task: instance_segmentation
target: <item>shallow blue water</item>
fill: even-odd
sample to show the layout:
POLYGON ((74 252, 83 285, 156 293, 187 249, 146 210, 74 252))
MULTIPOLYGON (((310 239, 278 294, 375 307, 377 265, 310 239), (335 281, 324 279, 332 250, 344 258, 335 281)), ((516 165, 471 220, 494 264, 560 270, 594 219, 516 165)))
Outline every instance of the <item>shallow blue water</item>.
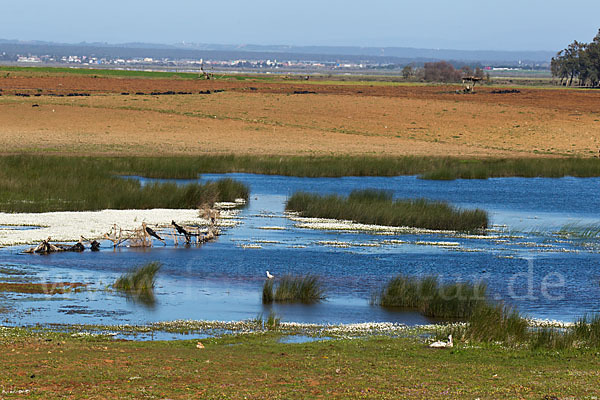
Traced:
POLYGON ((22 255, 19 248, 0 249, 0 266, 27 271, 32 279, 40 281, 80 281, 90 283, 93 290, 59 296, 38 296, 7 294, 0 303, 8 305, 13 311, 1 316, 6 323, 25 324, 54 322, 67 323, 136 323, 180 319, 241 320, 274 310, 286 321, 329 323, 380 321, 423 323, 428 321, 417 314, 387 310, 369 305, 370 296, 389 278, 400 273, 412 275, 439 275, 442 280, 485 280, 493 297, 513 305, 532 317, 571 320, 584 313, 600 310, 600 247, 597 240, 564 239, 551 233, 564 226, 600 224, 600 178, 527 179, 515 178, 481 180, 427 181, 411 177, 393 177, 301 178, 244 174, 203 175, 201 180, 213 180, 227 176, 247 183, 251 188, 251 202, 241 213, 239 226, 226 230, 218 240, 198 248, 155 247, 151 250, 121 249, 114 251, 105 243, 100 253, 66 253, 43 256, 22 255), (424 198, 448 201, 462 207, 480 207, 490 212, 493 224, 501 226, 500 233, 492 231, 487 239, 437 233, 380 235, 370 233, 331 231, 300 228, 283 214, 285 199, 298 190, 345 194, 360 188, 390 189, 397 198, 424 198), (266 269, 276 275, 313 273, 323 278, 329 300, 319 305, 262 305, 259 299, 266 269), (150 261, 163 262, 157 283, 157 303, 153 308, 136 304, 106 289, 118 276, 132 267, 150 261), (434 245, 435 242, 452 242, 451 246, 434 245), (339 243, 345 243, 349 247, 338 248, 339 243), (248 245, 262 248, 243 248, 248 245))

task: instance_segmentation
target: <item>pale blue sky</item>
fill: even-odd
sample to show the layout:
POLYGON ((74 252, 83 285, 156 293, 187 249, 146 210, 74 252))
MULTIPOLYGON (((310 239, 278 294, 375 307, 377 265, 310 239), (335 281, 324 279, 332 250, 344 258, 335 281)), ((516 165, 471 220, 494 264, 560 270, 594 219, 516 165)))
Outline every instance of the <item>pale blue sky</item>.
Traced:
POLYGON ((559 50, 573 40, 591 41, 600 27, 598 0, 580 0, 573 3, 555 0, 460 1, 438 0, 423 1, 413 0, 308 0, 293 2, 270 0, 189 1, 183 0, 104 0, 100 1, 78 0, 20 0, 2 2, 0 39, 43 40, 75 43, 80 41, 117 43, 138 41, 156 43, 195 42, 199 43, 382 46, 460 49, 520 50, 559 50))

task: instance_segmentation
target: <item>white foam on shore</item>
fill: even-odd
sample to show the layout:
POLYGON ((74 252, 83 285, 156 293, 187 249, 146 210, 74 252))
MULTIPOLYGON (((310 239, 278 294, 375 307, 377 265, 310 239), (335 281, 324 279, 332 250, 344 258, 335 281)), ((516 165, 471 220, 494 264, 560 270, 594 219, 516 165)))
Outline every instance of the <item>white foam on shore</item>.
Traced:
POLYGON ((432 233, 439 234, 448 234, 452 235, 457 233, 455 231, 443 230, 435 230, 410 227, 399 227, 376 225, 363 224, 354 222, 349 220, 340 220, 320 218, 315 218, 301 217, 294 213, 287 212, 286 215, 289 219, 295 222, 294 226, 300 228, 322 230, 353 231, 373 232, 378 234, 387 235, 392 235, 401 233, 414 234, 428 234, 432 233))
POLYGON ((222 210, 239 208, 239 207, 244 205, 246 204, 246 200, 239 198, 232 202, 218 202, 214 204, 214 208, 222 210))
MULTIPOLYGON (((209 222, 199 217, 198 209, 152 209, 150 210, 113 210, 70 212, 26 213, 0 213, 0 225, 15 226, 39 226, 39 229, 0 229, 0 246, 6 246, 28 244, 36 244, 50 237, 55 241, 78 241, 81 235, 88 239, 101 239, 105 233, 109 232, 114 224, 124 229, 138 229, 143 221, 151 226, 162 227, 170 226, 172 219, 183 225, 190 224, 205 224, 209 222)), ((220 213, 223 220, 218 221, 220 226, 229 226, 236 225, 228 211, 220 213)))
POLYGON ((529 327, 542 328, 562 328, 562 329, 574 327, 576 323, 557 320, 545 319, 539 319, 529 318, 527 320, 529 327))
POLYGON ((287 228, 280 226, 259 226, 261 227, 257 227, 257 229, 264 230, 271 230, 282 231, 287 229, 287 228))

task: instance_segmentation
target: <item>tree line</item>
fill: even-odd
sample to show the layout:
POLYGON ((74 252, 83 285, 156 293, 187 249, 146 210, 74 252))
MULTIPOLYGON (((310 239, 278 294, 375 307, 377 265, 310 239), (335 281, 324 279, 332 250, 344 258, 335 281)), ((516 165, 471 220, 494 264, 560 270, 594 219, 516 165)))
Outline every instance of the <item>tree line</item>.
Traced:
POLYGON ((553 78, 558 78, 561 85, 568 86, 572 86, 574 83, 579 86, 590 87, 596 87, 600 86, 600 29, 591 43, 586 43, 574 41, 566 48, 558 52, 556 56, 551 59, 551 70, 553 78))

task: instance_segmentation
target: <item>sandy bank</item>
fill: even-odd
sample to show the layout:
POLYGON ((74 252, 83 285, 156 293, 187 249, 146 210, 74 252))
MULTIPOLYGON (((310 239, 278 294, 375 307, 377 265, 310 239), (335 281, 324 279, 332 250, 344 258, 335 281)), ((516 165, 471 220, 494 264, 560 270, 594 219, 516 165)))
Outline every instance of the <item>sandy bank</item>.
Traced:
MULTIPOLYGON (((153 209, 151 210, 108 210, 85 212, 17 213, 19 214, 0 213, 0 246, 5 246, 37 243, 49 237, 56 241, 77 241, 81 235, 88 239, 100 239, 115 224, 124 229, 132 229, 137 228, 144 222, 151 226, 166 227, 174 220, 181 224, 203 224, 208 222, 200 217, 197 209, 182 210, 166 209, 153 209)), ((230 226, 236 222, 231 220, 236 211, 223 211, 221 215, 220 226, 230 226)))

